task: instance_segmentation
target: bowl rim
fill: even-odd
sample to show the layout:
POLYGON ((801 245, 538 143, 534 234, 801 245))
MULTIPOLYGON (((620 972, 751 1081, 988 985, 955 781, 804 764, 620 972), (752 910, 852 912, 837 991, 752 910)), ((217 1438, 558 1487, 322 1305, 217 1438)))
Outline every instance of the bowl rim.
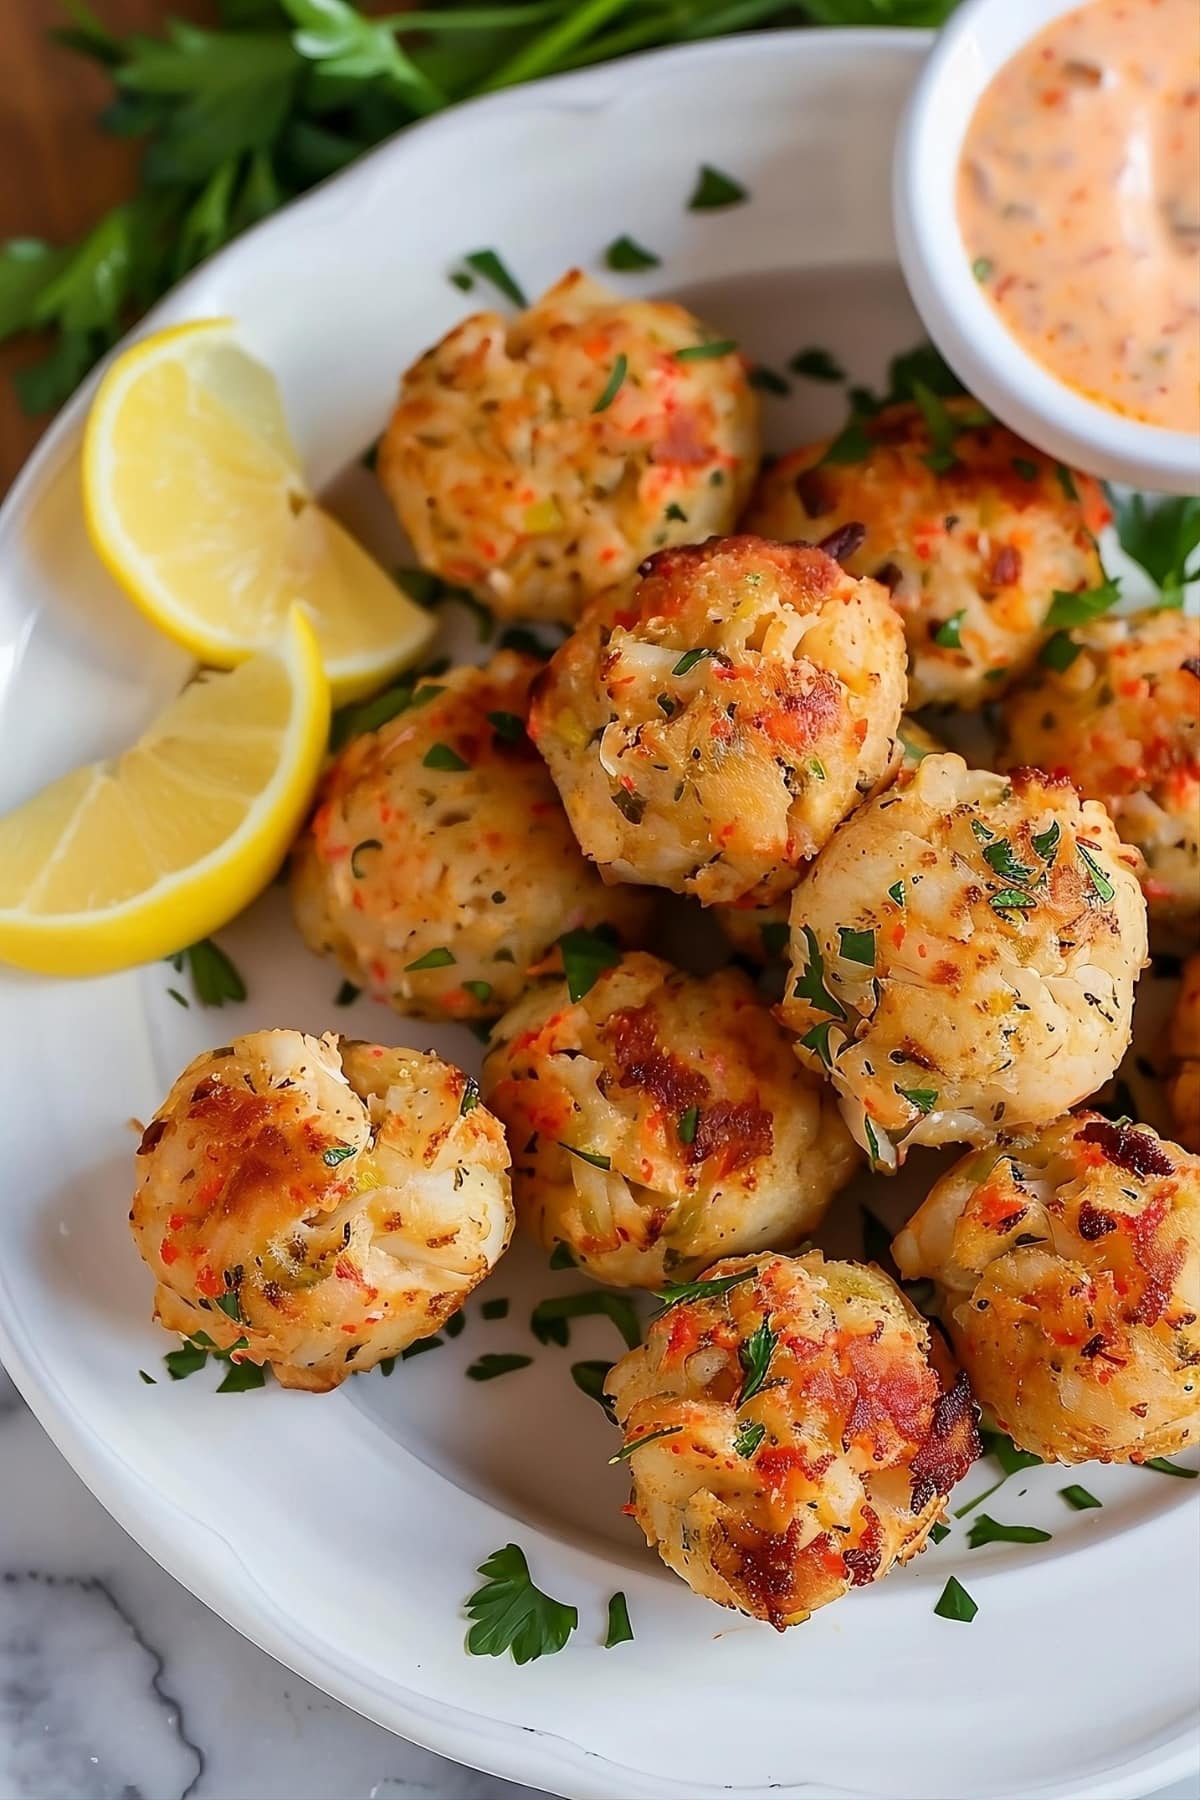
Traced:
POLYGON ((1051 373, 1010 333, 972 273, 958 225, 955 181, 962 144, 980 96, 997 70, 1039 31, 1079 5, 1081 0, 964 0, 935 40, 902 116, 893 162, 893 210, 899 259, 914 303, 932 339, 971 391, 1015 431, 1060 460, 1100 476, 1140 487, 1185 494, 1200 491, 1200 436, 1130 419, 1086 397, 1051 373))

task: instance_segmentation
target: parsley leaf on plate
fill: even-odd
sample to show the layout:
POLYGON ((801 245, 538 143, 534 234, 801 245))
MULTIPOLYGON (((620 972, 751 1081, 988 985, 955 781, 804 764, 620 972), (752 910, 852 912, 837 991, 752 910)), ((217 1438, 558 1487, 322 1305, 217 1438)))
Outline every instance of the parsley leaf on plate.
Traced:
POLYGON ((467 1648, 470 1654, 499 1656, 509 1651, 516 1663, 523 1664, 562 1650, 578 1623, 577 1609, 551 1598, 534 1584, 524 1552, 513 1543, 492 1553, 478 1569, 486 1582, 467 1599, 466 1610, 473 1623, 467 1637, 467 1648))
POLYGON ((558 940, 569 997, 572 1003, 577 1003, 588 993, 600 975, 620 962, 621 950, 614 933, 605 929, 576 928, 563 934, 558 940))
POLYGON ((567 1322, 573 1318, 600 1315, 610 1318, 629 1349, 637 1348, 641 1342, 641 1329, 637 1314, 630 1299, 625 1295, 596 1288, 564 1296, 554 1296, 541 1301, 533 1308, 530 1320, 531 1330, 541 1343, 557 1342, 564 1345, 567 1341, 567 1322))
POLYGON ((604 1647, 610 1649, 624 1642, 633 1640, 634 1635, 629 1616, 627 1601, 624 1593, 619 1591, 611 1596, 608 1606, 608 1624, 604 1647))
POLYGON ((221 1007, 227 1001, 240 1002, 245 1000, 247 991, 241 975, 227 954, 211 938, 205 938, 166 959, 178 973, 186 965, 191 976, 196 997, 202 1006, 221 1007))
POLYGON ((732 177, 709 165, 702 165, 694 188, 688 203, 688 209, 694 211, 717 209, 739 204, 748 198, 747 190, 732 177))
POLYGON ((1184 584, 1200 578, 1200 496, 1151 496, 1135 493, 1116 500, 1116 523, 1119 540, 1126 553, 1144 568, 1161 590, 1162 604, 1174 607, 1182 605, 1184 584))

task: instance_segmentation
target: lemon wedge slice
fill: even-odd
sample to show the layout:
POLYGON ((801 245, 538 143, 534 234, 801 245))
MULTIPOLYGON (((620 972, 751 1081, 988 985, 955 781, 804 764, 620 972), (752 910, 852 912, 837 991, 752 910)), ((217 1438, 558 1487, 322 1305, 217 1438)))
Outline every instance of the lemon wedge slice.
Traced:
POLYGON ((207 936, 245 907, 275 874, 304 816, 321 764, 329 731, 330 695, 313 628, 298 607, 289 617, 279 641, 229 673, 201 672, 128 752, 70 772, 0 821, 0 960, 57 975, 96 974, 161 957, 207 936))
POLYGON ((294 602, 309 609, 336 702, 358 698, 416 659, 433 635, 433 622, 310 494, 290 438, 277 385, 271 372, 239 346, 231 320, 207 320, 167 329, 140 340, 114 362, 97 390, 87 421, 83 453, 83 487, 88 527, 94 546, 119 583, 157 626, 208 664, 231 668, 277 637, 294 602))

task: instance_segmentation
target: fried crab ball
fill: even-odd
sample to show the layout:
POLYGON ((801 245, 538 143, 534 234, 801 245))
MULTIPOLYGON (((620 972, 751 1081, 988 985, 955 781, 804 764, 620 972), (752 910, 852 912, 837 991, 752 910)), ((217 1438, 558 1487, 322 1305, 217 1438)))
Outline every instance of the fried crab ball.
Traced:
POLYGON ((922 1549, 949 1492, 980 1452, 973 1406, 963 1375, 946 1388, 934 1366, 929 1326, 879 1268, 826 1260, 816 1251, 800 1257, 733 1258, 716 1263, 688 1297, 654 1319, 644 1344, 619 1360, 607 1378, 633 1481, 632 1512, 650 1544, 696 1593, 784 1629, 856 1587, 879 1579, 922 1549))
POLYGON ((905 692, 904 641, 897 617, 878 583, 854 580, 823 550, 738 536, 656 554, 630 583, 596 599, 573 636, 558 650, 535 689, 529 729, 550 768, 581 846, 609 879, 651 884, 692 895, 705 904, 743 899, 766 905, 794 886, 799 865, 816 855, 848 812, 891 772, 905 692))
POLYGON ((181 1075, 141 1137, 141 1172, 130 1218, 138 1249, 156 1277, 155 1315, 166 1329, 188 1336, 202 1331, 222 1350, 238 1349, 238 1360, 270 1365, 284 1386, 323 1392, 438 1329, 491 1270, 508 1244, 513 1222, 506 1143, 500 1123, 478 1103, 478 1086, 458 1069, 428 1054, 276 1029, 251 1033, 196 1058, 181 1075))
POLYGON ((1040 1130, 1016 1131, 963 1158, 937 1184, 892 1247, 903 1275, 932 1277, 939 1290, 942 1315, 976 1394, 1018 1445, 1050 1462, 1141 1461, 1179 1451, 1200 1434, 1200 1160, 1141 1125, 1114 1124, 1095 1113, 1081 1112, 1040 1130))
POLYGON ((408 370, 379 451, 378 474, 424 567, 469 590, 501 616, 573 621, 587 596, 627 576, 652 549, 730 530, 754 480, 760 453, 757 397, 748 384, 746 364, 731 344, 719 355, 700 348, 719 339, 682 306, 659 300, 622 300, 574 269, 515 319, 481 311, 457 326, 408 370))
POLYGON ((636 938, 648 913, 648 896, 604 884, 578 850, 551 780, 524 732, 528 693, 538 663, 513 652, 501 652, 485 668, 455 668, 420 686, 409 709, 347 744, 325 777, 316 812, 292 855, 292 898, 298 927, 310 949, 332 953, 351 982, 406 1013, 460 1019, 493 1019, 517 998, 564 931, 611 926, 619 936, 636 938))
POLYGON ((1085 795, 1105 803, 1124 840, 1140 848, 1147 862, 1143 882, 1154 933, 1194 943, 1200 933, 1200 619, 1168 609, 1094 621, 1062 640, 1071 659, 1060 667, 1041 666, 1010 696, 1005 709, 1005 761, 1067 773, 1085 795))
MULTIPOLYGON (((789 923, 791 899, 790 894, 767 906, 738 904, 713 907, 714 917, 734 953, 750 962, 764 966, 789 957, 789 923)), ((909 780, 926 755, 944 752, 946 746, 916 720, 905 714, 899 722, 897 737, 901 758, 894 777, 897 783, 909 780)))
POLYGON ((679 972, 657 958, 636 952, 603 974, 574 1005, 562 981, 535 987, 495 1028, 481 1082, 487 1104, 505 1124, 514 1157, 514 1193, 521 1223, 547 1250, 561 1242, 591 1277, 614 1285, 653 1288, 702 1268, 720 1253, 795 1245, 817 1225, 833 1195, 851 1176, 859 1159, 827 1088, 798 1068, 785 1036, 743 972, 728 968, 704 979, 679 972))
POLYGON ((779 1016, 797 1034, 797 1053, 808 1067, 829 1073, 851 1130, 879 1168, 894 1169, 912 1145, 982 1140, 1005 1122, 1044 1123, 1095 1091, 1114 1073, 1129 1042, 1134 982, 1146 958, 1146 910, 1136 875, 1137 853, 1122 845, 1102 805, 1080 801, 1071 783, 1028 769, 1007 777, 968 768, 957 755, 930 755, 911 778, 861 809, 842 829, 794 894, 791 918, 791 973, 779 1016))
POLYGON ((1200 1152, 1200 953, 1191 957, 1184 966, 1181 985, 1170 1022, 1169 1043, 1171 1066, 1167 1081, 1167 1099, 1173 1125, 1180 1142, 1189 1150, 1200 1152))
POLYGON ((966 397, 934 403, 929 422, 917 406, 890 407, 863 422, 863 455, 854 461, 826 460, 831 445, 825 441, 783 456, 764 474, 745 518, 746 528, 783 540, 817 540, 852 523, 865 527, 865 536, 844 561, 855 575, 871 575, 890 588, 908 636, 910 702, 915 708, 938 702, 975 710, 994 697, 1031 662, 1048 634, 1045 621, 1055 592, 1095 589, 1105 578, 1093 536, 1111 516, 1098 482, 1060 466, 992 420, 972 426, 981 409, 966 397))

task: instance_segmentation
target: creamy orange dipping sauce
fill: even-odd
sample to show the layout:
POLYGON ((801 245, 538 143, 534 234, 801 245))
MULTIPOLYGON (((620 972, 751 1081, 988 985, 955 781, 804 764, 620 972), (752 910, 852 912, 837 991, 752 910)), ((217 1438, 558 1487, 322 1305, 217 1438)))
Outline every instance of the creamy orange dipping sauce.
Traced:
POLYGON ((1055 376, 1104 406, 1135 419, 1180 431, 1200 431, 1200 0, 1093 0, 1055 20, 1008 61, 985 90, 968 129, 958 175, 958 223, 975 274, 1012 335, 1055 376))

